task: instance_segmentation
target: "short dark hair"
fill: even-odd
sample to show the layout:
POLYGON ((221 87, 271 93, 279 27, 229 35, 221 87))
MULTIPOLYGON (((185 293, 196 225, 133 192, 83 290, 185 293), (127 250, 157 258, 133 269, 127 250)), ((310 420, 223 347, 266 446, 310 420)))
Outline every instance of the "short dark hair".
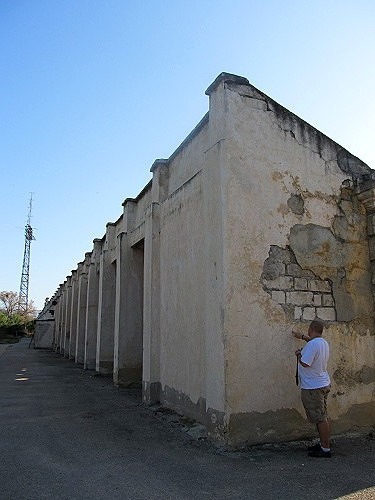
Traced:
POLYGON ((311 329, 320 335, 322 334, 324 327, 323 323, 321 321, 315 320, 311 322, 310 327, 311 329))

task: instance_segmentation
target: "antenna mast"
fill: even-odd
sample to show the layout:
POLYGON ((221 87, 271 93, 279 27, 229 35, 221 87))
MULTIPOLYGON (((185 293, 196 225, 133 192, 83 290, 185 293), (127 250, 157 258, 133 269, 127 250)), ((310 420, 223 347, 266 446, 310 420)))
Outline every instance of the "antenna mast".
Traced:
POLYGON ((23 261, 21 280, 19 296, 19 310, 26 312, 28 308, 28 298, 29 276, 30 255, 30 251, 31 241, 36 239, 33 235, 33 230, 31 226, 31 217, 32 207, 33 193, 30 193, 29 208, 27 222, 25 228, 25 245, 23 261))

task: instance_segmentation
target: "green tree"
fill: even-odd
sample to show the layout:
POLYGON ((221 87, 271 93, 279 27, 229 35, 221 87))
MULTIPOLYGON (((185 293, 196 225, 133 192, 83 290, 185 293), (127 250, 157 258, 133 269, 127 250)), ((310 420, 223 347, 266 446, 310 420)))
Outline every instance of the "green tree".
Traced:
POLYGON ((31 300, 26 311, 19 310, 19 298, 17 293, 12 291, 0 291, 0 340, 2 339, 7 341, 11 341, 11 338, 28 333, 32 333, 35 325, 35 314, 36 310, 31 300))

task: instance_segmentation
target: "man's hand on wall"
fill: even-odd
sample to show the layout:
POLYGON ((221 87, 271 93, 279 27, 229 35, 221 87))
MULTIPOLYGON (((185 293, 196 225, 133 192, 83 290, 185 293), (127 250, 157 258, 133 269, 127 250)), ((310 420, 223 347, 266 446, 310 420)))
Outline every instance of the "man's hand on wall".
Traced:
POLYGON ((292 333, 295 338, 306 341, 307 342, 312 339, 310 337, 308 334, 301 334, 300 332, 296 332, 292 330, 292 333))
POLYGON ((300 332, 296 332, 292 330, 292 333, 294 337, 298 339, 302 339, 302 334, 300 332))

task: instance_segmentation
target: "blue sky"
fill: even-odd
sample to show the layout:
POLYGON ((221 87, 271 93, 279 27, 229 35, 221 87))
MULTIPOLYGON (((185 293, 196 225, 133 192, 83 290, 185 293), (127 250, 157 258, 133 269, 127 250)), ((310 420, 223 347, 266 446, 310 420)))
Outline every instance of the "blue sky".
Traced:
POLYGON ((151 178, 149 170, 155 158, 168 158, 209 108, 205 90, 221 71, 244 75, 252 84, 323 132, 375 169, 375 98, 375 3, 371 0, 273 0, 268 1, 176 0, 0 0, 0 123, 1 215, 0 290, 19 291, 24 247, 24 226, 26 222, 30 192, 34 193, 32 220, 36 238, 31 247, 29 297, 39 309, 92 247, 92 239, 104 236, 106 223, 120 217, 123 199, 136 196, 151 178))

